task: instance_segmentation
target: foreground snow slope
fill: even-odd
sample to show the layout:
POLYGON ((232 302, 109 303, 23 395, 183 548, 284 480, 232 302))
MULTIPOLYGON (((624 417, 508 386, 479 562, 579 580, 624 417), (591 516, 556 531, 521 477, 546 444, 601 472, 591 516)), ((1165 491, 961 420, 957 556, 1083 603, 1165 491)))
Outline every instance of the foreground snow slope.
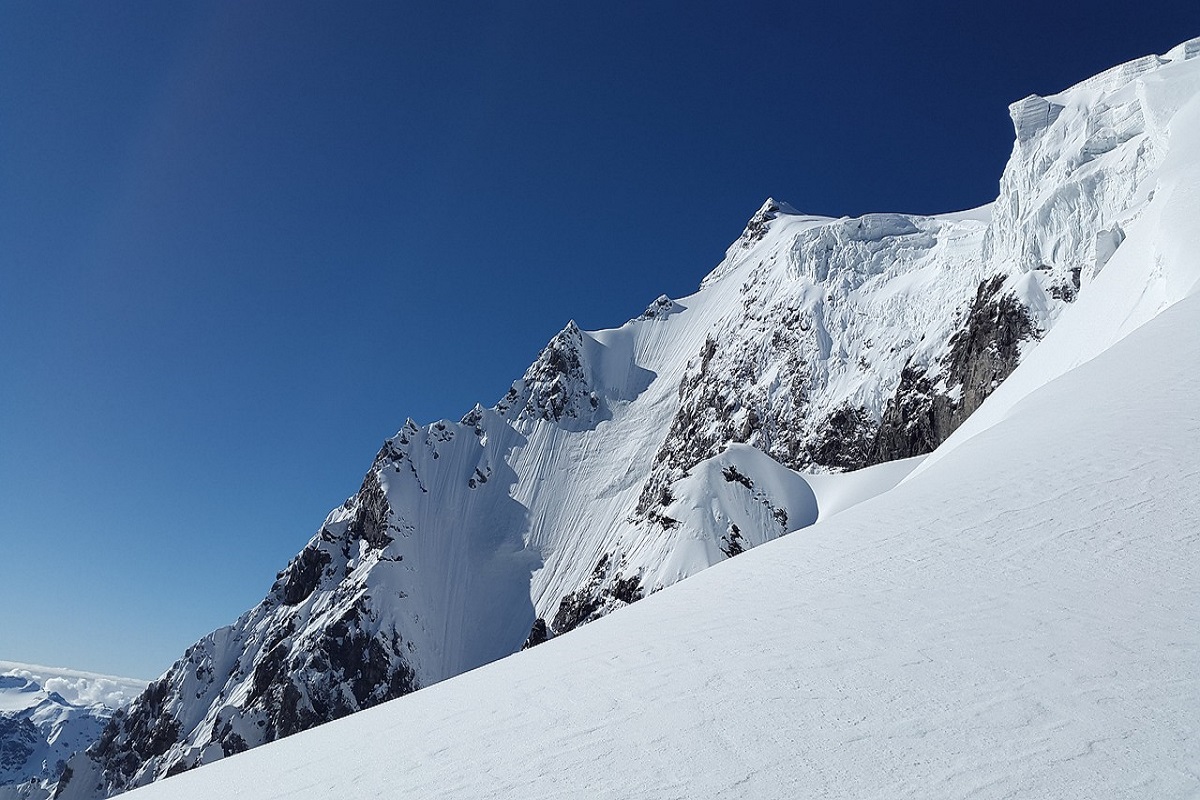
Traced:
POLYGON ((852 797, 857 798, 1196 797, 1200 787, 1200 479, 1200 373, 1200 298, 1192 295, 1093 359, 1027 395, 998 421, 898 487, 797 534, 764 545, 562 638, 384 705, 136 791, 135 798, 416 797, 852 797))

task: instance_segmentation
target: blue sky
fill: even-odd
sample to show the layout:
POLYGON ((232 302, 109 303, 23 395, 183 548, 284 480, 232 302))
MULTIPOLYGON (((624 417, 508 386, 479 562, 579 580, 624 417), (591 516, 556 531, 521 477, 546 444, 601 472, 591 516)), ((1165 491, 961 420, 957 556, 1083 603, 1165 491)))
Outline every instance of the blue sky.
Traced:
POLYGON ((146 677, 156 676, 193 641, 254 605, 331 509, 354 492, 380 443, 410 416, 420 422, 459 417, 477 401, 491 405, 569 318, 588 328, 618 326, 661 293, 689 294, 769 194, 816 214, 953 211, 991 201, 1012 139, 1006 104, 1032 92, 1050 93, 1109 66, 1200 34, 1196 4, 1142 2, 1106 12, 1097 4, 1002 3, 985 12, 965 4, 638 3, 619 8, 579 3, 3 3, 0 7, 0 601, 0 658, 146 677))

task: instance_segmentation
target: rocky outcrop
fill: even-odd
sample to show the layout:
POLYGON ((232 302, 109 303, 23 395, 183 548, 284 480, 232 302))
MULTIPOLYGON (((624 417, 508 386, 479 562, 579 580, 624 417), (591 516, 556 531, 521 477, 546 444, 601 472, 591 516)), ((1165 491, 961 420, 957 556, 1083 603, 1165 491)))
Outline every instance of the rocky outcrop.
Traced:
POLYGON ((549 421, 557 423, 566 420, 578 426, 585 426, 593 423, 601 412, 599 395, 591 385, 584 363, 584 334, 572 320, 567 326, 549 342, 521 380, 514 383, 507 393, 496 406, 496 410, 510 419, 520 418, 549 421))
POLYGON ((948 349, 932 372, 906 363, 894 395, 889 401, 868 452, 864 466, 932 452, 963 422, 1019 364, 1022 346, 1038 338, 1041 332, 1035 328, 1028 309, 1010 292, 1005 291, 1006 277, 999 275, 981 283, 963 324, 948 342, 948 349))
MULTIPOLYGON (((740 289, 741 307, 717 327, 690 361, 678 388, 679 405, 643 488, 631 519, 669 525, 662 511, 674 498, 673 486, 699 464, 734 443, 751 444, 781 464, 797 471, 843 471, 870 465, 884 409, 877 398, 901 384, 904 361, 942 351, 953 329, 953 319, 942 318, 931 339, 914 336, 904 307, 885 299, 889 280, 927 264, 944 274, 945 294, 965 308, 977 286, 963 279, 972 265, 952 243, 983 237, 983 225, 975 221, 953 222, 896 214, 874 214, 843 220, 795 220, 795 232, 774 240, 766 235, 772 225, 791 221, 779 205, 769 201, 752 220, 740 242, 758 242, 767 255, 751 269, 740 289), (876 318, 896 320, 892 325, 872 324, 876 318)), ((736 257, 753 260, 756 251, 736 257)), ((912 324, 924 322, 914 314, 912 324)))
POLYGON ((739 239, 740 247, 749 248, 764 237, 768 229, 768 223, 777 217, 782 210, 781 204, 772 198, 768 198, 760 208, 750 219, 739 239))
POLYGON ((672 315, 685 309, 684 307, 664 294, 659 296, 637 319, 642 321, 649 320, 659 320, 666 319, 672 315))
POLYGON ((35 752, 43 738, 38 729, 28 717, 0 717, 0 773, 8 776, 24 778, 24 770, 26 763, 35 752))
MULTIPOLYGON (((98 741, 88 749, 88 754, 102 769, 103 775, 97 787, 103 787, 107 792, 124 785, 136 775, 146 762, 162 756, 176 743, 180 729, 180 723, 168 709, 171 692, 171 682, 165 678, 151 683, 130 708, 117 712, 105 728, 98 741)), ((73 770, 72 775, 60 780, 54 797, 60 797, 87 787, 80 787, 73 770)))
POLYGON ((623 575, 623 566, 610 556, 606 554, 597 564, 585 585, 563 597, 549 627, 549 636, 561 635, 601 616, 617 608, 640 600, 645 595, 637 575, 623 575))
MULTIPOLYGON (((573 320, 565 328, 552 338, 522 378, 514 383, 495 407, 496 412, 522 430, 541 422, 547 422, 570 431, 588 430, 611 418, 614 405, 633 400, 648 386, 654 375, 635 364, 625 355, 612 353, 608 347, 580 329, 573 320)), ((680 306, 663 295, 644 313, 645 319, 666 319, 679 310, 680 306)))

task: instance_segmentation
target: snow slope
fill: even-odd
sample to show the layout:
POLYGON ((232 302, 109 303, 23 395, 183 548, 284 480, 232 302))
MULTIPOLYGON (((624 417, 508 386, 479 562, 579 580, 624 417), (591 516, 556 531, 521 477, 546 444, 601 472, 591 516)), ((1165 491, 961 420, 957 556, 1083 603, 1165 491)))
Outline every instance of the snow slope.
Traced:
MULTIPOLYGON (((769 199, 693 296, 661 299, 620 328, 588 332, 569 322, 496 406, 423 426, 410 421, 381 447, 357 495, 333 511, 258 607, 199 642, 112 724, 88 756, 75 759, 63 800, 104 795, 202 765, 437 683, 598 619, 743 551, 815 522, 832 525, 878 492, 930 485, 924 474, 947 476, 940 463, 1016 413, 1021 400, 1113 344, 1189 292, 1194 280, 1200 41, 1120 66, 1054 96, 1027 98, 1011 106, 1016 138, 995 205, 937 217, 873 213, 853 220, 812 216, 769 199), (961 432, 924 462, 881 463, 931 451, 958 427, 961 432)), ((723 594, 735 596, 762 582, 738 569, 723 594)))
POLYGON ((1200 794, 1200 498, 1195 454, 1200 448, 1200 372, 1179 366, 1200 364, 1200 297, 1193 292, 1090 361, 1030 392, 998 422, 956 447, 898 487, 792 536, 770 542, 560 639, 357 715, 139 790, 130 799, 422 796, 426 798, 697 797, 1009 798, 1026 797, 1184 798, 1200 794))

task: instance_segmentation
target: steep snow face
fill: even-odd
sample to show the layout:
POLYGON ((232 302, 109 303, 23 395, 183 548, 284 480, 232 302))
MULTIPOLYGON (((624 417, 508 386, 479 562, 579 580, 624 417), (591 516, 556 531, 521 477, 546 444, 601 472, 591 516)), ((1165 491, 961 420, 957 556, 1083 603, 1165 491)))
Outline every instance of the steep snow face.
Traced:
POLYGON ((1014 263, 1024 271, 1036 271, 1039 288, 1048 294, 1073 292, 1098 274, 1125 236, 1125 229, 1140 213, 1153 188, 1152 179, 1169 149, 1169 129, 1181 103, 1195 96, 1200 78, 1192 67, 1183 63, 1196 53, 1184 44, 1163 56, 1147 56, 1113 68, 1059 94, 1043 98, 1033 94, 1009 108, 1018 136, 1004 177, 985 245, 985 257, 999 263, 1014 263))
MULTIPOLYGON (((84 705, 75 704, 29 677, 11 673, 0 675, 0 800, 42 800, 49 797, 68 758, 96 741, 114 709, 99 703, 84 705)), ((5 668, 21 674, 29 671, 24 666, 5 661, 5 668)))
POLYGON ((723 295, 723 319, 705 330, 705 339, 681 379, 677 410, 637 509, 640 516, 652 518, 663 491, 702 459, 712 457, 729 442, 749 442, 792 469, 854 469, 872 462, 872 449, 886 400, 896 391, 905 364, 929 364, 937 358, 960 322, 946 309, 963 309, 986 272, 979 253, 987 211, 939 219, 889 214, 842 220, 785 215, 779 209, 764 231, 746 235, 731 250, 724 265, 706 283, 704 292, 723 295))
POLYGON ((410 421, 382 447, 356 496, 331 513, 317 534, 280 575, 266 598, 233 625, 216 631, 196 644, 128 709, 119 713, 86 758, 77 760, 62 797, 110 793, 235 753, 399 696, 518 650, 534 623, 529 577, 540 561, 521 539, 527 512, 510 494, 516 475, 506 461, 507 453, 524 438, 493 411, 478 409, 463 422, 441 421, 422 428, 410 421))
MULTIPOLYGON (((1193 107, 1200 92, 1200 61, 1189 43, 1160 58, 1142 60, 1052 97, 1014 105, 1015 144, 996 206, 934 217, 878 213, 855 219, 819 218, 768 199, 694 295, 659 299, 622 327, 586 333, 570 322, 492 410, 477 406, 458 422, 409 423, 379 451, 358 493, 332 514, 258 607, 196 645, 108 728, 87 756, 75 759, 61 797, 96 797, 212 761, 413 691, 568 631, 791 530, 831 517, 902 480, 919 461, 886 462, 933 451, 1015 370, 1042 351, 1038 341, 1068 324, 1094 334, 1113 320, 1073 314, 1073 301, 1140 291, 1169 249, 1192 246, 1159 233, 1195 223, 1194 146, 1193 107), (1116 268, 1127 259, 1144 266, 1135 280, 1116 268), (868 473, 832 474, 876 464, 868 473)), ((1163 306, 1147 299, 1136 307, 1143 322, 1163 306)), ((1171 269, 1161 285, 1183 283, 1186 270, 1171 269)))
MULTIPOLYGON (((1117 220, 1121 231, 1116 239, 1100 233, 1092 275, 1078 301, 1057 321, 1055 337, 1029 354, 1017 376, 1003 384, 985 406, 963 424, 929 463, 1000 421, 1032 391, 1094 357, 1194 291, 1200 279, 1200 226, 1196 220, 1200 202, 1200 38, 1171 49, 1165 56, 1139 60, 1114 69, 1052 98, 1065 107, 1054 127, 1067 125, 1086 99, 1111 109, 1124 99, 1144 123, 1142 132, 1094 160, 1113 159, 1116 183, 1129 189, 1136 174, 1124 171, 1131 153, 1143 149, 1154 152, 1154 170, 1140 179, 1127 206, 1101 204, 1095 199, 1112 195, 1091 161, 1086 167, 1094 209, 1102 216, 1099 225, 1114 229, 1110 221, 1117 220)), ((1078 126, 1073 140, 1063 130, 1050 144, 1034 139, 1032 147, 1054 152, 1051 143, 1061 138, 1079 145, 1079 131, 1087 128, 1078 126)), ((1066 149, 1065 164, 1080 159, 1079 152, 1066 149)), ((1019 143, 1014 152, 1014 161, 1023 149, 1019 143)))
MULTIPOLYGON (((1191 161, 1189 139, 1174 130, 1186 125, 1186 107, 1200 92, 1200 70, 1195 59, 1200 47, 1193 39, 1160 56, 1147 56, 1113 68, 1048 98, 1032 95, 1010 106, 1016 138, 984 238, 981 255, 987 275, 960 331, 950 340, 951 347, 931 365, 908 365, 876 435, 872 461, 930 450, 954 432, 1030 351, 1033 343, 1051 329, 1080 292, 1106 267, 1123 246, 1131 226, 1147 209, 1167 178, 1169 161, 1191 161)), ((1108 332, 1082 351, 1096 353, 1125 322, 1105 318, 1108 332)), ((1139 295, 1145 287, 1133 286, 1128 289, 1139 295)))

